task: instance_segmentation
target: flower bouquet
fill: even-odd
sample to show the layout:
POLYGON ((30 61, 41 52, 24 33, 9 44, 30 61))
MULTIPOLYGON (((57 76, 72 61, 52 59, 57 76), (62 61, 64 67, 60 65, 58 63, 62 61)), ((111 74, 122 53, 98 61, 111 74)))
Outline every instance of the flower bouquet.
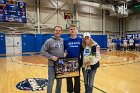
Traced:
POLYGON ((93 60, 94 57, 95 59, 95 56, 91 55, 87 55, 89 56, 85 56, 83 60, 83 67, 86 69, 84 70, 91 69, 90 66, 90 65, 93 60))

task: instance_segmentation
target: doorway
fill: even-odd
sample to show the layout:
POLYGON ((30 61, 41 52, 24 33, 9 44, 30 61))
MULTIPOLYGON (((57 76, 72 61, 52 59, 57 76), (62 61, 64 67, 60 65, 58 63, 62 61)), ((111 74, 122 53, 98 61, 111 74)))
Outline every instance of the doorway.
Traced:
POLYGON ((22 53, 22 48, 21 35, 19 34, 10 34, 6 35, 6 55, 18 55, 22 53))

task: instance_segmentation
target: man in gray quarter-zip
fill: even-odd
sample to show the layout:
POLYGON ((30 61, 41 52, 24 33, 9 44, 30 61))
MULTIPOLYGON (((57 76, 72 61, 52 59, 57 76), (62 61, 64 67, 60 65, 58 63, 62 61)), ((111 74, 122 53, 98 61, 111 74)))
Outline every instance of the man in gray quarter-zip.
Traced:
MULTIPOLYGON (((46 41, 42 47, 41 52, 42 55, 48 58, 48 79, 49 83, 48 81, 47 93, 52 93, 53 86, 55 78, 54 62, 56 62, 58 58, 63 57, 64 57, 64 49, 63 40, 64 39, 60 38, 60 36, 62 32, 62 27, 60 26, 55 26, 54 29, 54 37, 51 38, 46 41)), ((55 93, 61 93, 61 91, 62 79, 56 79, 57 81, 55 93)))

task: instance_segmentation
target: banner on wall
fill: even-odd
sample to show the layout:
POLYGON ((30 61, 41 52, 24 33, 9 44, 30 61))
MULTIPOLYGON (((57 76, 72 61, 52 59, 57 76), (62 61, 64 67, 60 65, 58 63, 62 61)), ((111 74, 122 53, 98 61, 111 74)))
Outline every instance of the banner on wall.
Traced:
POLYGON ((133 39, 133 35, 131 34, 127 34, 126 37, 126 39, 130 39, 132 37, 133 39))
POLYGON ((133 40, 136 36, 137 37, 140 39, 140 34, 127 34, 126 37, 126 39, 130 39, 132 36, 133 40))
POLYGON ((140 39, 140 34, 138 34, 138 38, 140 39))

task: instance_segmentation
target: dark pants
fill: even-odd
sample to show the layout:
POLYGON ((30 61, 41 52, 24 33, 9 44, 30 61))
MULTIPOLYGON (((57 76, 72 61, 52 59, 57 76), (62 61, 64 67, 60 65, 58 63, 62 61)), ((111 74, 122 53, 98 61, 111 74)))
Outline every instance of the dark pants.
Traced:
POLYGON ((71 92, 70 93, 74 91, 74 93, 80 93, 80 77, 78 76, 76 77, 74 77, 74 85, 73 87, 73 82, 71 77, 66 78, 67 82, 67 92, 71 92))
POLYGON ((116 48, 116 50, 120 50, 120 45, 117 45, 116 48))
POLYGON ((130 51, 133 51, 134 47, 133 45, 130 45, 130 51))

